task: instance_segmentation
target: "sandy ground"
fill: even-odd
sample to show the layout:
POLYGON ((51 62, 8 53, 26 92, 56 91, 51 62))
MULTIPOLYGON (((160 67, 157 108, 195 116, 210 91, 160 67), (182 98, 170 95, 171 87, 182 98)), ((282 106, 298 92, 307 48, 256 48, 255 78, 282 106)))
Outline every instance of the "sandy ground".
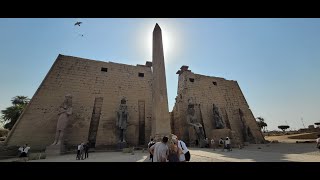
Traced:
MULTIPOLYGON (((242 149, 234 149, 229 152, 218 149, 215 150, 206 148, 190 148, 191 156, 191 162, 320 162, 320 151, 316 149, 314 143, 278 143, 274 144, 258 144, 246 146, 242 149)), ((98 152, 90 153, 88 159, 82 160, 76 160, 76 154, 70 154, 58 156, 48 157, 46 159, 36 160, 31 160, 27 162, 150 162, 148 152, 136 151, 134 154, 129 153, 115 152, 98 152)), ((12 159, 0 160, 0 162, 11 162, 18 159, 14 158, 12 159)))
MULTIPOLYGON (((292 134, 294 135, 290 135, 274 136, 265 136, 265 139, 270 141, 277 140, 280 142, 285 143, 296 143, 296 141, 302 142, 300 141, 315 141, 315 139, 289 139, 289 137, 293 136, 297 136, 298 134, 292 134)), ((310 133, 302 133, 303 134, 300 134, 298 135, 308 134, 310 133)))
MULTIPOLYGON (((229 152, 218 149, 215 150, 207 148, 190 148, 191 158, 191 162, 320 162, 320 150, 315 148, 316 143, 296 143, 296 141, 305 141, 302 139, 288 139, 289 135, 284 136, 266 136, 265 138, 270 141, 277 140, 281 143, 257 144, 251 144, 241 149, 234 149, 229 152)), ((31 160, 27 162, 151 162, 149 159, 149 153, 146 151, 142 152, 141 150, 134 153, 135 154, 130 153, 114 152, 94 152, 89 154, 89 158, 84 160, 76 160, 76 154, 70 154, 58 156, 50 156, 45 159, 35 160, 31 160)), ((17 160, 17 158, 0 160, 0 162, 11 162, 17 160)), ((313 140, 315 139, 306 139, 306 141, 313 140)))

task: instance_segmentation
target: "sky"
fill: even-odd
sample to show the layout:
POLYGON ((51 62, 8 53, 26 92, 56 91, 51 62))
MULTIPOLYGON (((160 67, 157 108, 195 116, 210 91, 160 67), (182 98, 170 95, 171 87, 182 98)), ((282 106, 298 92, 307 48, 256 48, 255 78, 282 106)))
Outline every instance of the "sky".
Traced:
POLYGON ((299 18, 274 19, 264 18, 237 18, 233 19, 213 18, 180 18, 176 19, 142 18, 131 18, 127 19, 115 18, 33 18, 10 19, 1 18, 0 23, 0 111, 10 106, 12 97, 19 95, 32 97, 59 54, 67 55, 103 61, 110 61, 132 65, 143 64, 147 61, 152 61, 152 32, 156 22, 161 26, 163 38, 169 109, 172 110, 177 92, 178 77, 175 73, 183 65, 187 65, 192 72, 199 74, 224 78, 237 81, 255 117, 263 117, 268 125, 267 130, 278 130, 277 125, 289 125, 291 130, 297 130, 320 121, 320 18, 309 19, 299 18), (73 26, 76 21, 84 22, 79 26, 73 26))

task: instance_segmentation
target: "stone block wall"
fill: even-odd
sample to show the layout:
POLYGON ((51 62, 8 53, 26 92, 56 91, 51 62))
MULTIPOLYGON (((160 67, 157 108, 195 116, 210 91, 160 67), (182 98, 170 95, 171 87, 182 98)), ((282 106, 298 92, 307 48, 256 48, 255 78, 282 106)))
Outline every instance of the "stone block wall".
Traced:
POLYGON ((197 119, 203 122, 205 132, 207 137, 210 139, 225 136, 225 132, 220 135, 221 130, 215 129, 215 123, 213 120, 213 103, 219 108, 220 115, 226 125, 225 129, 230 129, 230 136, 236 136, 231 138, 236 139, 237 143, 242 143, 245 141, 249 141, 252 143, 261 143, 265 140, 257 125, 254 117, 237 82, 232 80, 227 80, 223 78, 206 76, 194 73, 189 70, 187 66, 183 66, 177 73, 179 75, 177 96, 175 105, 171 117, 171 122, 174 126, 174 134, 180 135, 180 138, 192 144, 191 140, 196 139, 187 131, 190 131, 186 123, 188 103, 190 98, 195 105, 195 107, 199 107, 200 113, 197 113, 197 119), (249 132, 253 138, 251 139, 244 139, 243 131, 245 126, 249 127, 249 132), (240 108, 243 114, 241 121, 239 110, 240 108))
POLYGON ((20 145, 27 143, 34 148, 42 148, 52 143, 54 139, 58 117, 58 112, 59 106, 63 103, 65 95, 69 93, 73 96, 72 99, 73 113, 70 117, 65 136, 67 144, 77 144, 88 140, 88 136, 91 118, 94 106, 95 98, 103 97, 99 124, 96 139, 96 146, 103 145, 112 145, 117 143, 116 126, 116 114, 122 98, 126 97, 129 114, 127 133, 128 144, 134 145, 138 145, 139 133, 139 111, 138 102, 144 101, 145 107, 144 109, 145 113, 145 144, 149 141, 151 131, 152 101, 152 74, 150 66, 139 65, 135 66, 116 63, 99 61, 63 55, 59 55, 23 113, 8 136, 6 143, 8 145, 20 145))

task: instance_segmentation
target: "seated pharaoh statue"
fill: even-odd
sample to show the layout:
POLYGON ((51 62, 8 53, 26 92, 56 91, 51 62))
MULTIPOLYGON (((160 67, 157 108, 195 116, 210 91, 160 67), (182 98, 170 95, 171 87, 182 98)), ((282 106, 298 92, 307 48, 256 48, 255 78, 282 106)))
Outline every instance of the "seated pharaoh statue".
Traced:
POLYGON ((213 105, 213 118, 215 125, 216 129, 223 129, 225 126, 223 121, 219 113, 218 107, 214 104, 213 105))
POLYGON ((192 126, 193 126, 195 130, 198 137, 198 141, 200 142, 204 140, 205 140, 205 135, 204 133, 202 124, 198 122, 194 107, 194 104, 190 104, 189 102, 187 113, 187 123, 192 126))

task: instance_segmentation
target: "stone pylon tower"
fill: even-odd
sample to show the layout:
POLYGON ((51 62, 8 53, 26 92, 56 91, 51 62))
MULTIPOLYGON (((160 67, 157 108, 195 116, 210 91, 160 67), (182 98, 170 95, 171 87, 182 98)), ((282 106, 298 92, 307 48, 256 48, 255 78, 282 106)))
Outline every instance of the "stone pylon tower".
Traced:
POLYGON ((153 33, 153 40, 152 63, 153 76, 152 89, 152 105, 153 111, 152 132, 152 136, 159 140, 165 135, 171 135, 170 120, 168 105, 167 89, 166 82, 165 68, 164 59, 163 45, 162 40, 162 34, 160 26, 156 23, 153 33))

